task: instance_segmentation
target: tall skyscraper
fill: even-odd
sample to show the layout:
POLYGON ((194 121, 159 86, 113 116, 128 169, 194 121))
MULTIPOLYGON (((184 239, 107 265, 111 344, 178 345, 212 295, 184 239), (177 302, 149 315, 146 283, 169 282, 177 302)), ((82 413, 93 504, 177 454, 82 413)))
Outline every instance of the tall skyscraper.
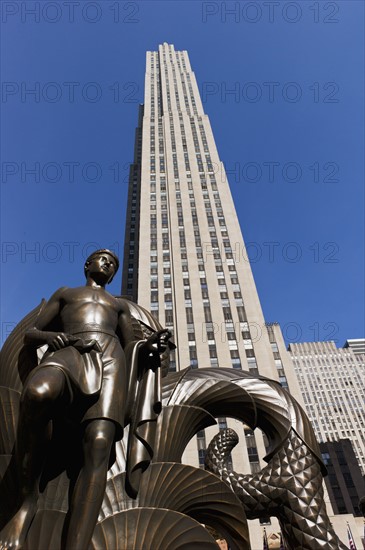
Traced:
MULTIPOLYGON (((136 134, 134 163, 131 167, 125 240, 122 294, 130 296, 152 312, 162 324, 172 330, 177 347, 171 368, 178 370, 190 365, 195 368, 210 367, 231 367, 257 373, 286 382, 283 362, 273 352, 273 344, 269 338, 226 175, 216 147, 208 116, 204 112, 196 80, 186 51, 175 51, 174 46, 163 43, 156 52, 147 52, 144 106, 140 107, 139 122, 136 134)), ((235 468, 258 469, 258 456, 266 454, 262 442, 256 442, 250 429, 239 434, 243 440, 249 440, 250 456, 242 452, 236 452, 235 468)), ((206 443, 202 436, 198 442, 201 464, 206 443)), ((191 449, 190 461, 194 462, 194 453, 191 449)), ((226 419, 220 419, 220 425, 225 426, 226 419)), ((196 461, 200 457, 195 448, 196 461)))
POLYGON ((147 63, 144 106, 141 110, 136 139, 135 162, 131 169, 122 291, 150 309, 162 324, 175 329, 175 339, 178 347, 175 360, 176 370, 188 366, 230 366, 276 377, 276 370, 261 309, 229 187, 216 147, 208 117, 204 112, 194 74, 191 69, 187 53, 176 51, 172 45, 163 44, 157 52, 147 52, 147 63))

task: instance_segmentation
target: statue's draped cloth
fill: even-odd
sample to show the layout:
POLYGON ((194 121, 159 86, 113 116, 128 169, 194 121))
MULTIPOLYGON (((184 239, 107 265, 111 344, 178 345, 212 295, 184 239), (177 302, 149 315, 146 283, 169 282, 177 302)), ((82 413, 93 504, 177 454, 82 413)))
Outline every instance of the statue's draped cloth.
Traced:
MULTIPOLYGON (((65 375, 70 397, 69 418, 81 424, 92 420, 103 418, 113 421, 116 426, 116 440, 123 438, 123 427, 130 422, 127 463, 127 478, 134 478, 130 474, 137 470, 145 471, 152 458, 157 417, 161 409, 161 370, 159 361, 150 357, 143 358, 149 365, 140 364, 139 350, 144 341, 129 342, 124 351, 117 336, 99 332, 83 332, 76 335, 78 340, 71 345, 53 352, 47 350, 40 363, 32 372, 51 367, 60 369, 65 375)), ((138 486, 129 480, 133 493, 138 492, 138 486)))

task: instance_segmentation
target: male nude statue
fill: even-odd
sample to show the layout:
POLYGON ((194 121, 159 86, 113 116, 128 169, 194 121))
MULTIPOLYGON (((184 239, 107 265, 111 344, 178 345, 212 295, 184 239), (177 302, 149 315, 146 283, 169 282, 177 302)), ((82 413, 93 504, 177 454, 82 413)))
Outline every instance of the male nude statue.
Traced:
MULTIPOLYGON (((39 483, 43 470, 52 419, 73 409, 77 411, 77 420, 83 428, 82 437, 83 462, 71 498, 65 540, 65 550, 86 550, 89 546, 102 502, 105 490, 111 450, 115 441, 122 438, 128 385, 128 350, 135 342, 128 305, 125 300, 113 296, 105 290, 105 285, 111 281, 119 266, 118 258, 110 251, 103 249, 91 254, 85 264, 86 286, 74 288, 63 287, 56 291, 41 311, 34 327, 26 332, 25 342, 39 347, 47 344, 48 348, 39 365, 31 372, 26 380, 22 394, 16 448, 16 459, 21 495, 20 509, 0 533, 0 549, 19 549, 23 546, 28 530, 36 512, 39 493, 39 483)), ((165 329, 142 342, 138 349, 138 361, 145 369, 149 369, 149 358, 157 356, 166 349, 171 333, 165 329)))

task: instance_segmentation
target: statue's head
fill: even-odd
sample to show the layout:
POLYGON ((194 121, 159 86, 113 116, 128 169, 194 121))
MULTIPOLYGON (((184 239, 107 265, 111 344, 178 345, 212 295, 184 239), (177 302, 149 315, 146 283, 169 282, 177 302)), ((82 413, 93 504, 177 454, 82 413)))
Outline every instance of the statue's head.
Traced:
POLYGON ((108 284, 113 280, 114 276, 118 270, 119 266, 119 260, 115 253, 108 249, 99 249, 90 254, 85 263, 84 268, 85 277, 87 278, 89 273, 89 269, 92 263, 96 262, 100 263, 100 268, 104 270, 106 273, 110 272, 110 276, 107 282, 108 284))

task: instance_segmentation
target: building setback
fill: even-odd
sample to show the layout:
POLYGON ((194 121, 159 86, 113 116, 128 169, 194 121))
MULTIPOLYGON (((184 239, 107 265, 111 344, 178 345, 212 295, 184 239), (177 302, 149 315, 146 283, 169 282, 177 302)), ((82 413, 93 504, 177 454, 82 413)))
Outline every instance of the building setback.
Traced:
POLYGON ((346 348, 351 348, 356 355, 365 355, 365 340, 364 338, 362 339, 348 339, 345 343, 343 347, 346 348))

